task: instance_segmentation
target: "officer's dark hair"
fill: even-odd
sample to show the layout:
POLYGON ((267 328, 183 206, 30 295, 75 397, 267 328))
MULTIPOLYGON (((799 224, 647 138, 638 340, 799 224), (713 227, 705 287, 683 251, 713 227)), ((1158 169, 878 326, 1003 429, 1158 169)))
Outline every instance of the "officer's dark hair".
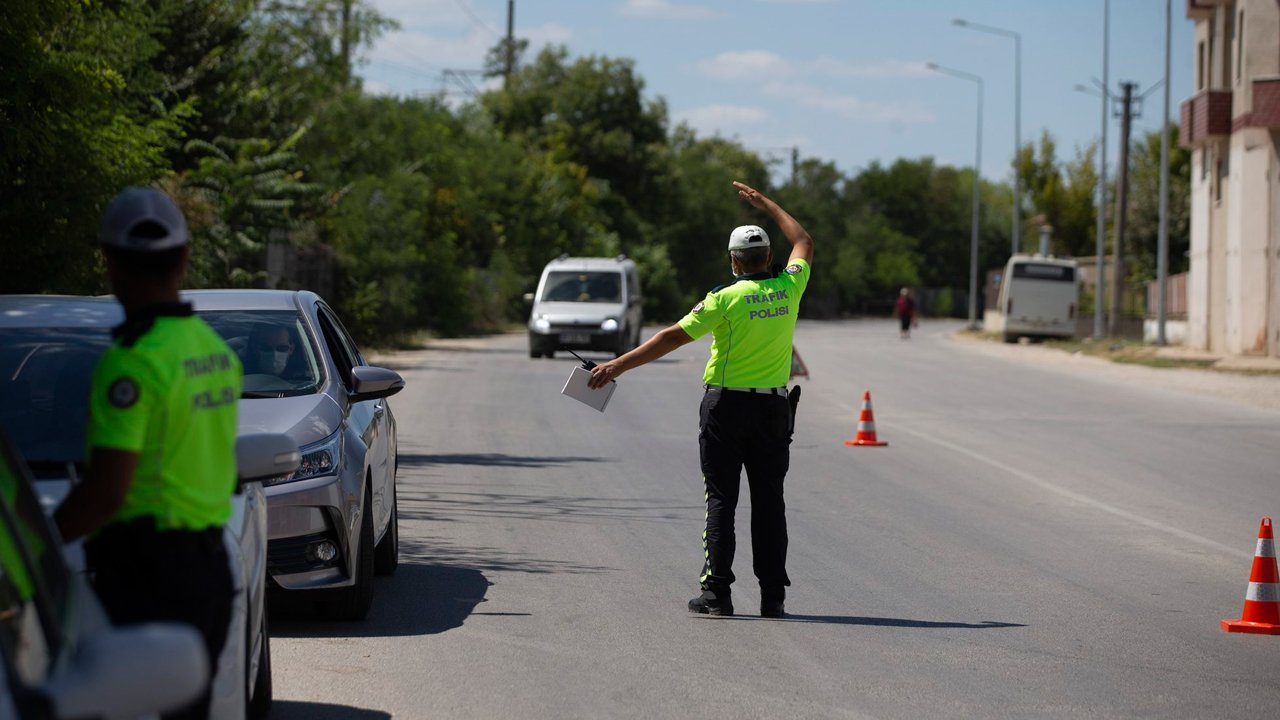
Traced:
POLYGON ((120 273, 131 281, 140 282, 166 281, 171 279, 182 270, 185 257, 186 245, 159 251, 145 251, 129 250, 108 246, 103 248, 103 253, 111 259, 120 273))
POLYGON ((745 272, 755 272, 764 270, 769 258, 769 249, 767 246, 730 250, 731 256, 738 261, 739 264, 745 272))

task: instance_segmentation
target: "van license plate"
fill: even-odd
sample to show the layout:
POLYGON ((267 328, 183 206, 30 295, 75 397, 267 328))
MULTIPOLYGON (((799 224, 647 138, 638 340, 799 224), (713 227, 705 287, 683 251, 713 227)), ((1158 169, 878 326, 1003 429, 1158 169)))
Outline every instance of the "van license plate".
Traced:
POLYGON ((561 333, 560 338, 561 342, 572 344, 588 344, 590 341, 590 335, 587 333, 561 333))

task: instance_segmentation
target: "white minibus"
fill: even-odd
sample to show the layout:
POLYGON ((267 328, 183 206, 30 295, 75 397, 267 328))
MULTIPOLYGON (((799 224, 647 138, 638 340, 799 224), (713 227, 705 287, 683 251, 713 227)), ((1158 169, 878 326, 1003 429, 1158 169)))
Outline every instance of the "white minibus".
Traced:
POLYGON ((1049 337, 1074 337, 1076 332, 1076 317, 1078 297, 1078 268, 1075 260, 1033 255, 1013 255, 1005 267, 1000 293, 1000 307, 1004 317, 1003 338, 1005 342, 1015 342, 1021 335, 1036 338, 1049 337))

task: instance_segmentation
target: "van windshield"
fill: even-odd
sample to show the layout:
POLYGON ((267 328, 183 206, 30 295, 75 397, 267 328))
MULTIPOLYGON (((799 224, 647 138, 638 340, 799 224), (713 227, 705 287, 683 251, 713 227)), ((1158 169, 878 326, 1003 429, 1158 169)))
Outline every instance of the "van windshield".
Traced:
POLYGON ((1013 267, 1013 279, 1030 279, 1069 282, 1075 282, 1075 268, 1070 266, 1042 263, 1015 263, 1013 267))
POLYGON ((547 274, 541 300, 549 302, 575 302, 616 303, 621 302, 621 274, 613 271, 552 271, 547 274))

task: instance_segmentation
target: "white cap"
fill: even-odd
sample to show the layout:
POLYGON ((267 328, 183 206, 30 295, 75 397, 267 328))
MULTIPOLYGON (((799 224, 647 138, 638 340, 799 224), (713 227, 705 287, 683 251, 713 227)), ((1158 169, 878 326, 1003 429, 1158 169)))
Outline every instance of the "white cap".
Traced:
POLYGON ((101 228, 100 241, 103 246, 142 252, 158 252, 182 246, 188 242, 188 229, 183 215, 169 196, 159 190, 148 187, 129 187, 115 197, 105 211, 101 228))
POLYGON ((746 225, 735 228, 731 233, 728 246, 729 251, 759 247, 769 247, 770 241, 768 236, 764 229, 755 225, 746 225))

